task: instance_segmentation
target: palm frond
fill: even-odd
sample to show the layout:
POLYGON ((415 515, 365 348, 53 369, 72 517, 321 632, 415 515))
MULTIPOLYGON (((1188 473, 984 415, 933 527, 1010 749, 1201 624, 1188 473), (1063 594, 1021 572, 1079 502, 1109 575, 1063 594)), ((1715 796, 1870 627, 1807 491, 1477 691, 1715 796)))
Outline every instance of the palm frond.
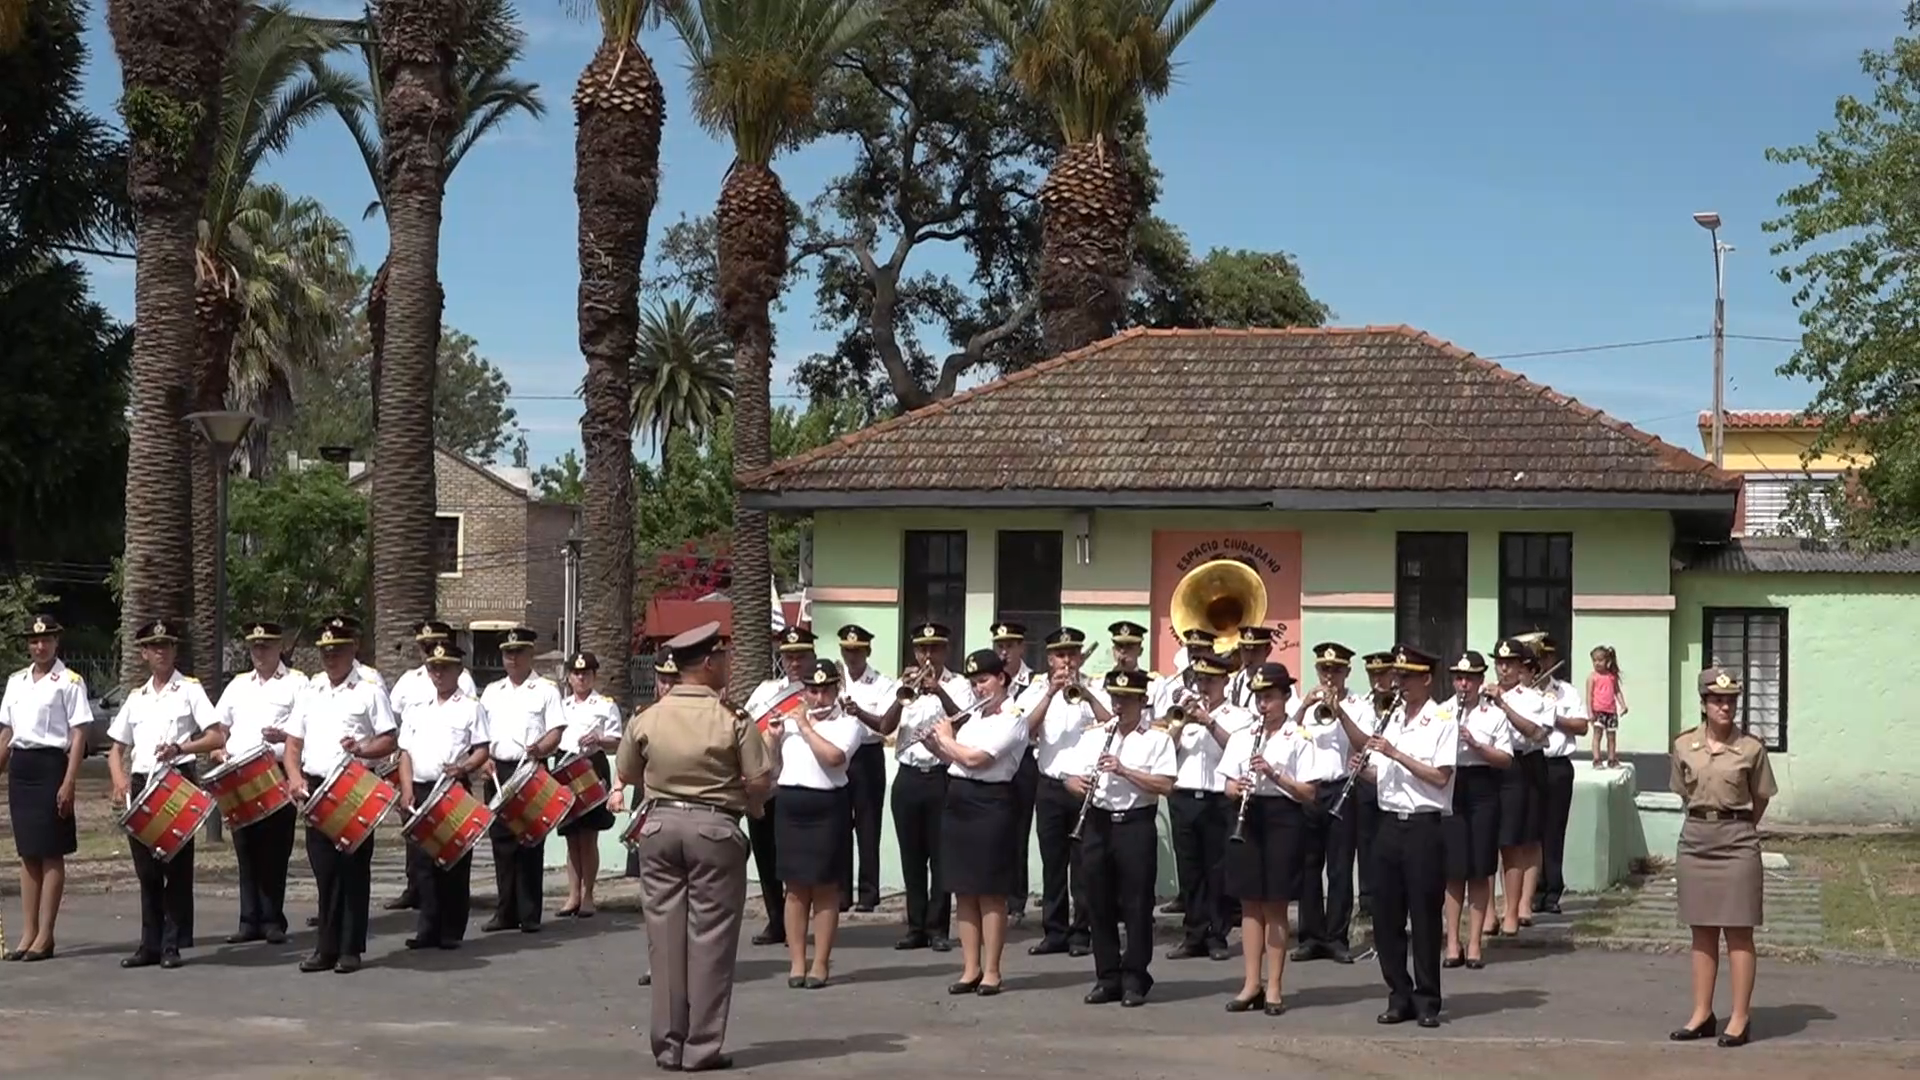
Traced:
POLYGON ((733 399, 734 366, 732 348, 711 312, 678 297, 651 306, 642 313, 633 365, 633 401, 634 433, 661 446, 677 432, 699 440, 711 433, 721 414, 733 399))
POLYGON ((546 116, 546 106, 536 83, 511 77, 505 66, 484 68, 472 67, 456 73, 459 78, 456 105, 462 123, 449 147, 446 159, 446 171, 450 176, 470 150, 486 135, 517 113, 523 113, 537 120, 546 116))
POLYGON ((314 198, 291 196, 276 185, 252 185, 243 192, 230 225, 226 248, 231 252, 241 318, 230 363, 232 405, 270 415, 297 381, 294 374, 321 359, 323 346, 341 332, 345 313, 337 298, 350 293, 358 284, 351 233, 314 198))

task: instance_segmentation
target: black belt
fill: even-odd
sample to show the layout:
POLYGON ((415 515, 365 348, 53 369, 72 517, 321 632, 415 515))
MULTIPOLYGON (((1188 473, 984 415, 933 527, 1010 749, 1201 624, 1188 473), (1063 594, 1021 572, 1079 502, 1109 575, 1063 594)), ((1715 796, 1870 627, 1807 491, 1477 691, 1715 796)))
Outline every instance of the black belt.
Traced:
POLYGON ((1438 819, 1443 813, 1439 810, 1426 810, 1409 812, 1388 810, 1381 808, 1380 812, 1384 817, 1405 822, 1429 818, 1438 819))
POLYGON ((1097 807, 1090 808, 1090 814, 1097 814, 1115 824, 1122 824, 1133 821, 1155 817, 1157 808, 1153 803, 1124 810, 1113 810, 1097 807))
POLYGON ((1750 822, 1754 820, 1754 812, 1750 809, 1737 809, 1727 810, 1699 807, 1688 807, 1686 813, 1689 818, 1708 821, 1743 821, 1750 822))
POLYGON ((1204 799, 1210 796, 1223 795, 1223 792, 1207 790, 1187 789, 1182 788, 1175 791, 1174 796, 1195 799, 1204 799))
POLYGON ((914 771, 924 775, 942 772, 947 769, 947 765, 943 763, 937 763, 925 765, 915 764, 899 761, 897 763, 901 769, 914 771))
POLYGON ((64 757, 68 754, 69 748, 65 746, 58 747, 24 746, 15 745, 12 750, 16 754, 58 754, 64 757))
POLYGON ((703 802, 669 798, 657 798, 648 800, 649 809, 674 809, 701 812, 737 820, 741 815, 740 811, 703 802))

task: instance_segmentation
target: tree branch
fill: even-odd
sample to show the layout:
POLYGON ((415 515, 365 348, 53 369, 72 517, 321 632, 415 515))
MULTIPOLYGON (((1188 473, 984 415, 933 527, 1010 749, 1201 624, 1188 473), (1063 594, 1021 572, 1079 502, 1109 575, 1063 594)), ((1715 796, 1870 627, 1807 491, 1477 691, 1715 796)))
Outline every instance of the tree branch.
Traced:
POLYGON ((74 244, 51 244, 47 245, 53 249, 71 253, 105 258, 127 260, 136 260, 137 256, 133 253, 74 244))
POLYGON ((984 361, 986 351, 1014 333, 1036 312, 1038 305, 1038 293, 1029 295, 1001 324, 970 336, 962 350, 949 354, 943 362, 941 373, 933 394, 933 400, 942 400, 952 396, 961 377, 984 361))

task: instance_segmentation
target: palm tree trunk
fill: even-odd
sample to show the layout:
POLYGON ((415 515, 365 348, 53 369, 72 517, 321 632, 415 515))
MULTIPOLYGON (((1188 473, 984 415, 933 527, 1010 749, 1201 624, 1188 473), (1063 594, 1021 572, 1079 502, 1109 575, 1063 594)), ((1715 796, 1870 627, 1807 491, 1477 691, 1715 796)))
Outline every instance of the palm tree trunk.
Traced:
MULTIPOLYGON (((372 424, 376 430, 379 424, 379 407, 386 324, 387 297, 389 286, 390 257, 383 260, 368 290, 367 315, 369 334, 369 373, 372 398, 372 424)), ((445 293, 436 276, 434 287, 434 317, 437 325, 444 321, 445 293)))
MULTIPOLYGON (((770 384, 773 337, 769 308, 779 294, 787 261, 790 231, 786 196, 777 176, 769 167, 736 162, 723 184, 717 211, 720 303, 736 358, 734 469, 736 476, 770 465, 770 384)), ((767 514, 743 508, 736 492, 733 527, 731 597, 736 675, 729 690, 740 704, 772 666, 770 600, 772 575, 767 514)))
POLYGON ((444 196, 446 145, 454 126, 451 40, 459 13, 458 0, 379 0, 376 15, 382 50, 382 84, 386 87, 381 136, 389 158, 385 211, 390 230, 387 300, 382 350, 372 498, 375 608, 372 613, 375 665, 396 679, 411 651, 410 623, 435 615, 436 589, 431 543, 436 504, 433 401, 440 327, 437 271, 444 196))
POLYGON ((1107 139, 1065 147, 1038 194, 1043 212, 1042 260, 1038 276, 1043 337, 1049 356, 1071 351, 1113 335, 1121 314, 1131 265, 1132 195, 1127 167, 1118 147, 1107 139))
MULTIPOLYGON (((193 594, 197 600, 190 630, 193 653, 198 662, 198 674, 208 682, 209 692, 218 692, 211 682, 217 650, 225 647, 215 637, 216 587, 218 552, 218 472, 231 463, 215 461, 207 442, 196 434, 191 438, 193 578, 193 594)), ((238 305, 204 275, 196 286, 196 307, 202 352, 195 365, 193 412, 225 409, 231 373, 231 355, 239 318, 238 305)))
POLYGON ((206 192, 214 134, 218 127, 221 77, 240 11, 239 0, 109 0, 108 22, 124 77, 121 108, 129 135, 129 195, 136 217, 135 335, 132 349, 125 548, 122 596, 122 674, 137 680, 141 664, 130 634, 141 620, 157 617, 185 618, 193 614, 192 511, 188 432, 182 422, 202 346, 195 309, 197 227, 206 192))

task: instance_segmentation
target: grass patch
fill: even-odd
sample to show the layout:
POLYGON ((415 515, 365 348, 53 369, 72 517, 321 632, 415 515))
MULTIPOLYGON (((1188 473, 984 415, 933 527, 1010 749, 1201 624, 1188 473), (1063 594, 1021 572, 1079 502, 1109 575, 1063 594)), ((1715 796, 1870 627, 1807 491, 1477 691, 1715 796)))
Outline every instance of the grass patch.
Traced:
POLYGON ((1920 959, 1920 832, 1902 831, 1838 837, 1777 837, 1766 840, 1765 849, 1786 855, 1796 870, 1819 881, 1826 945, 1852 952, 1882 955, 1892 954, 1909 959, 1920 959))
POLYGON ((1571 931, 1577 937, 1609 937, 1617 935, 1617 914, 1631 906, 1634 892, 1615 889, 1595 896, 1591 907, 1581 912, 1571 925, 1571 931))

